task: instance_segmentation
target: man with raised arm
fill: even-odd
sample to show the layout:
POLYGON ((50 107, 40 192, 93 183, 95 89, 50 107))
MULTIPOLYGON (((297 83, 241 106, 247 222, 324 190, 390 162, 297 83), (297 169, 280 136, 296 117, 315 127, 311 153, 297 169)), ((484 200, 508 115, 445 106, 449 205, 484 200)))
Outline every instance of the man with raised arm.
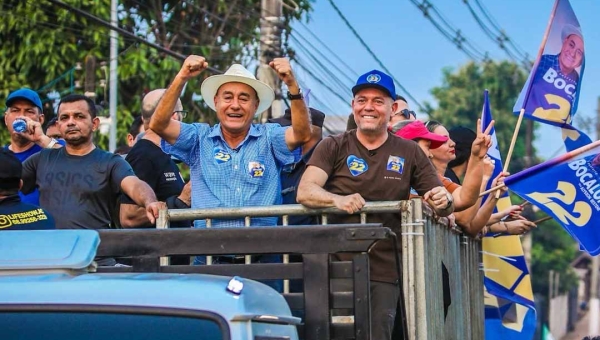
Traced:
MULTIPOLYGON (((234 64, 222 75, 216 75, 206 78, 201 86, 201 94, 208 107, 216 111, 219 123, 212 127, 204 123, 187 124, 171 119, 174 108, 186 83, 207 68, 208 64, 203 57, 192 55, 185 60, 181 69, 161 99, 148 126, 163 139, 162 146, 165 151, 191 166, 192 195, 191 208, 241 207, 273 205, 281 203, 280 171, 282 166, 296 162, 293 150, 310 140, 311 128, 308 110, 288 59, 276 58, 269 64, 287 86, 291 107, 291 127, 283 127, 278 124, 253 124, 254 116, 269 108, 274 98, 274 91, 266 84, 257 80, 252 73, 239 64, 234 64)), ((244 219, 213 220, 213 227, 244 227, 244 219)), ((276 225, 277 218, 252 218, 252 225, 261 226, 276 225)), ((205 227, 205 222, 197 220, 193 225, 200 228, 205 227)))

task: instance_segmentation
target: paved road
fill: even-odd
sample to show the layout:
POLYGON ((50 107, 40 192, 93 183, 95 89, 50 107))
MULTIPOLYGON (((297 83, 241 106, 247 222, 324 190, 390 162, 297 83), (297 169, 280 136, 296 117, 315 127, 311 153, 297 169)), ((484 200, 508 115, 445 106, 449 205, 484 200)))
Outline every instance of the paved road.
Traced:
MULTIPOLYGON (((561 340, 580 340, 584 337, 588 335, 589 323, 590 322, 589 317, 589 313, 585 313, 587 314, 578 322, 576 327, 574 331, 571 332, 564 336, 561 340)), ((600 323, 600 320, 595 321, 600 323)))

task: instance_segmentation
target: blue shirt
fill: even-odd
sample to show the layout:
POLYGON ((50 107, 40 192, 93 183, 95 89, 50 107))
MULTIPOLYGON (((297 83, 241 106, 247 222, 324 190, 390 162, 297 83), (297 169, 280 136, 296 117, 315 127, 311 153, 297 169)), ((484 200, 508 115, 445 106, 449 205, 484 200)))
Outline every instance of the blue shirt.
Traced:
POLYGON ((557 109, 557 104, 551 104, 548 100, 547 95, 555 95, 568 101, 570 107, 559 107, 561 113, 556 113, 551 117, 546 117, 543 112, 539 117, 545 119, 560 120, 569 124, 569 113, 574 112, 572 107, 576 102, 576 94, 579 81, 579 75, 575 69, 567 75, 561 71, 559 62, 560 54, 558 55, 543 55, 540 59, 538 67, 533 78, 533 82, 525 110, 526 113, 532 114, 538 109, 546 110, 557 109))
MULTIPOLYGON (((33 191, 28 194, 24 194, 19 191, 19 195, 23 203, 30 204, 37 206, 39 206, 39 191, 37 187, 33 191)), ((15 153, 13 154, 21 161, 19 162, 24 163, 28 158, 42 150, 43 148, 36 144, 33 144, 33 146, 23 152, 15 153)), ((66 143, 63 139, 59 139, 57 143, 64 147, 66 143)), ((10 150, 8 144, 5 147, 6 150, 10 150)))
MULTIPOLYGON (((285 141, 285 131, 288 127, 282 127, 278 124, 252 124, 244 141, 234 149, 230 148, 225 141, 221 132, 221 125, 218 124, 211 128, 208 124, 200 123, 189 124, 181 123, 180 135, 172 146, 163 140, 161 145, 164 151, 180 159, 190 166, 192 186, 192 208, 211 208, 261 206, 281 204, 281 188, 279 175, 282 166, 293 163, 295 159, 293 152, 289 150, 285 141)), ((212 227, 244 227, 244 219, 232 219, 230 220, 213 220, 212 227)), ((277 217, 252 218, 251 226, 272 226, 277 224, 277 217)), ((198 228, 206 227, 205 220, 196 220, 193 225, 198 228)))
MULTIPOLYGON (((19 196, 20 196, 23 203, 39 206, 39 191, 37 188, 29 194, 24 194, 21 192, 19 192, 19 196)), ((22 163, 31 156, 43 149, 38 144, 34 144, 29 149, 22 152, 14 153, 14 154, 19 160, 22 163)), ((9 150, 8 145, 4 148, 9 150)))
MULTIPOLYGON (((301 154, 302 148, 295 149, 300 151, 300 154, 295 156, 300 159, 295 163, 284 166, 281 173, 282 196, 283 204, 297 204, 297 189, 301 178, 306 169, 309 160, 315 148, 314 147, 303 156, 301 154)), ((288 216, 288 225, 310 225, 319 224, 319 216, 303 215, 295 215, 293 216, 288 216)), ((279 218, 277 223, 282 224, 283 220, 279 218)))

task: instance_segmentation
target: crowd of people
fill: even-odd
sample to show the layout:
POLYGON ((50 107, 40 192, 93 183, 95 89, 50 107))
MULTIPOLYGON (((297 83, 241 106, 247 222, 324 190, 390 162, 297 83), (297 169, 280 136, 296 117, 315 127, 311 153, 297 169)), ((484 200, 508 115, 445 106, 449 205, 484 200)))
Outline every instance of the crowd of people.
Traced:
MULTIPOLYGON (((473 123, 475 131, 465 127, 448 128, 435 121, 420 121, 405 99, 397 94, 392 77, 376 69, 361 75, 352 89, 352 109, 346 132, 322 138, 322 129, 326 114, 307 105, 289 62, 286 58, 275 58, 269 65, 286 86, 290 106, 283 116, 263 124, 254 123, 255 115, 269 109, 276 92, 241 65, 235 63, 224 74, 207 77, 201 84, 201 94, 209 108, 215 111, 219 122, 213 126, 203 123, 183 123, 186 113, 179 98, 186 84, 208 67, 208 62, 201 56, 189 56, 168 88, 150 91, 143 98, 140 118, 134 121, 128 135, 128 145, 118 149, 121 155, 102 150, 93 144, 93 136, 99 125, 95 103, 84 95, 69 95, 61 99, 56 116, 43 131, 44 117, 40 96, 30 89, 19 89, 8 95, 4 119, 11 141, 0 153, 0 230, 65 228, 69 229, 148 228, 153 226, 160 209, 266 206, 299 203, 310 208, 335 207, 349 214, 331 216, 329 223, 359 223, 358 214, 368 201, 402 200, 420 196, 439 217, 447 217, 451 227, 458 225, 466 233, 475 237, 488 233, 523 234, 536 225, 520 216, 521 206, 494 213, 498 195, 479 196, 490 180, 493 187, 501 185, 507 173, 492 178, 493 162, 486 154, 491 145, 490 126, 482 132, 481 122, 473 123), (178 169, 177 162, 183 162, 190 167, 190 179, 186 184, 178 169), (20 132, 12 126, 16 120, 24 121, 26 128, 20 132)), ((391 339, 400 299, 400 284, 395 269, 394 245, 390 242, 378 242, 370 252, 372 338, 391 339)), ((369 216, 369 220, 398 231, 401 223, 400 213, 369 216)), ((219 219, 212 222, 212 228, 244 226, 244 219, 219 219)), ((274 226, 282 224, 276 217, 258 217, 251 220, 252 226, 274 226)), ((318 218, 299 216, 290 219, 288 224, 318 224, 318 218)), ((243 263, 243 258, 221 256, 213 258, 213 263, 243 263)), ((207 227, 204 220, 178 222, 173 227, 207 227)), ((280 256, 255 256, 254 262, 281 262, 280 256)), ((206 264, 205 257, 196 257, 194 264, 206 264)))

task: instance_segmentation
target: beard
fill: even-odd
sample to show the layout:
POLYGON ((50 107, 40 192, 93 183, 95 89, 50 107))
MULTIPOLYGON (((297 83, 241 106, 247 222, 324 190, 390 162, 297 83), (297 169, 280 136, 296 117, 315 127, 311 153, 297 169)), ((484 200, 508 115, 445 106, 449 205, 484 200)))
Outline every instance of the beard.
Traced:
POLYGON ((22 136, 15 133, 11 134, 11 142, 21 147, 25 146, 31 142, 26 138, 22 136))
POLYGON ((81 135, 70 136, 68 135, 64 137, 65 142, 69 145, 72 146, 79 146, 87 143, 91 140, 91 136, 86 136, 79 134, 81 135))

